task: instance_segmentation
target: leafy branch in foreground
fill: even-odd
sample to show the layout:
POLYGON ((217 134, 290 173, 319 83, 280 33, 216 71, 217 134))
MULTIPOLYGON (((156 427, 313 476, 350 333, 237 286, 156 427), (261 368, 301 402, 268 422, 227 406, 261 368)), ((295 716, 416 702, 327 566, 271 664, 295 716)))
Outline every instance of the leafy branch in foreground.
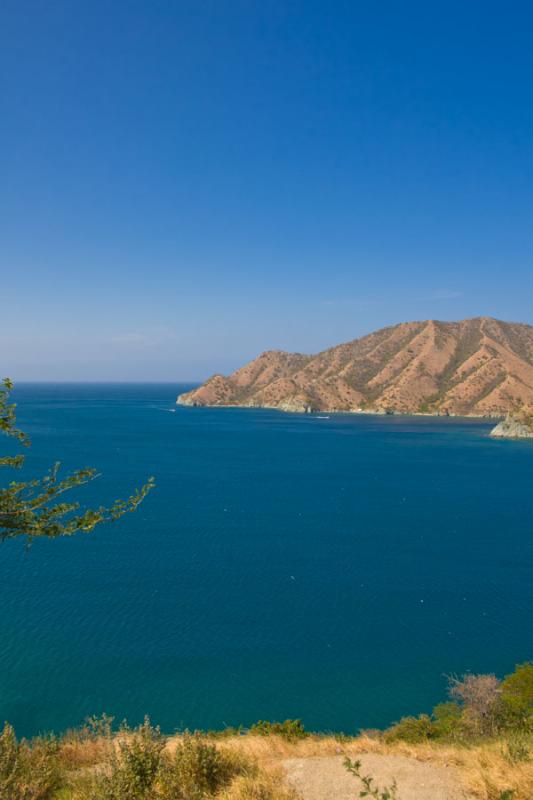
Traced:
MULTIPOLYGON (((135 510, 155 484, 152 477, 128 498, 116 500, 111 506, 85 510, 79 513, 80 506, 78 502, 69 502, 62 499, 63 495, 70 490, 86 484, 100 476, 94 468, 79 469, 63 478, 59 477, 60 464, 58 461, 43 477, 22 482, 11 482, 4 488, 0 488, 0 539, 4 540, 25 534, 30 540, 36 537, 56 537, 91 531, 99 524, 117 519, 126 514, 135 510)), ((14 384, 8 379, 4 379, 0 385, 0 432, 15 438, 26 448, 31 444, 29 437, 16 427, 15 404, 8 402, 14 384)), ((9 467, 19 469, 24 465, 25 455, 0 457, 0 467, 9 467)))
POLYGON ((384 789, 380 789, 375 785, 374 780, 371 776, 365 776, 361 774, 361 761, 353 761, 349 758, 345 758, 344 763, 345 768, 352 774, 360 780, 363 785, 364 790, 359 793, 359 797, 370 797, 376 800, 398 800, 396 780, 394 780, 390 787, 385 787, 384 789))

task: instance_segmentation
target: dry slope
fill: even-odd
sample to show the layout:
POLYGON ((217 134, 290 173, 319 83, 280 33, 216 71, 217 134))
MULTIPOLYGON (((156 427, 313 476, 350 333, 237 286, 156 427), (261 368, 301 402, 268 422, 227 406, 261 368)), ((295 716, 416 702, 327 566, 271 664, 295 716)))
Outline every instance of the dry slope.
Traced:
POLYGON ((501 416, 520 405, 533 402, 533 327, 525 324, 509 323, 483 317, 454 322, 425 321, 398 324, 313 355, 292 354, 281 351, 267 351, 229 376, 215 375, 198 388, 179 397, 177 402, 185 405, 271 407, 289 411, 391 411, 403 413, 428 413, 501 416))

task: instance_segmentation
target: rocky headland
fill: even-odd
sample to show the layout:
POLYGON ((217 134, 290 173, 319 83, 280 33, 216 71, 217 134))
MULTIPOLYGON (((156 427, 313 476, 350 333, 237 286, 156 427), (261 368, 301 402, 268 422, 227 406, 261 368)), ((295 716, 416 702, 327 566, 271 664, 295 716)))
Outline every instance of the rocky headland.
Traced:
POLYGON ((522 408, 511 412, 491 431, 491 436, 500 438, 527 439, 533 439, 533 406, 526 408, 522 408))
POLYGON ((275 408, 295 412, 325 411, 486 416, 504 416, 517 407, 533 404, 533 327, 526 324, 502 322, 487 316, 455 322, 428 321, 400 323, 310 356, 276 350, 265 352, 229 376, 214 375, 199 387, 178 397, 178 404, 194 406, 230 406, 275 408))

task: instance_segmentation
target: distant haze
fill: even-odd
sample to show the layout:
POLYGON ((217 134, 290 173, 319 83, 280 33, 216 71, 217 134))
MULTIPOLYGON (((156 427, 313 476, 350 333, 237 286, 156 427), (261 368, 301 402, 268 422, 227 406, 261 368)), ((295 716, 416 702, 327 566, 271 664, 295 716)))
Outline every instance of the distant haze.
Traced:
POLYGON ((202 380, 214 372, 228 373, 267 348, 313 353, 389 325, 410 320, 454 320, 482 316, 533 324, 533 50, 529 44, 533 10, 523 3, 520 12, 478 4, 369 4, 334 2, 206 3, 36 3, 10 1, 3 7, 0 34, 2 191, 0 195, 1 372, 18 380, 202 380))

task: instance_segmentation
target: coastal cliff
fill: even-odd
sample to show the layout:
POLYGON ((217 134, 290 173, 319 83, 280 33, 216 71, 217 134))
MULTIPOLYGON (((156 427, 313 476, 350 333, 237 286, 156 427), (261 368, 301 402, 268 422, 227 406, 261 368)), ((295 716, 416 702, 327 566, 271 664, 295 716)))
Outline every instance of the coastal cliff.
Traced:
POLYGON ((519 409, 510 413, 491 431, 491 436, 501 438, 512 438, 517 439, 526 438, 533 439, 533 407, 519 409))
POLYGON ((194 406, 236 406, 274 408, 295 412, 328 411, 384 413, 422 413, 448 415, 503 416, 520 405, 533 403, 533 327, 525 324, 509 323, 486 317, 454 322, 427 321, 401 323, 312 355, 294 354, 276 350, 265 352, 229 376, 214 375, 198 388, 177 397, 178 404, 194 406))

